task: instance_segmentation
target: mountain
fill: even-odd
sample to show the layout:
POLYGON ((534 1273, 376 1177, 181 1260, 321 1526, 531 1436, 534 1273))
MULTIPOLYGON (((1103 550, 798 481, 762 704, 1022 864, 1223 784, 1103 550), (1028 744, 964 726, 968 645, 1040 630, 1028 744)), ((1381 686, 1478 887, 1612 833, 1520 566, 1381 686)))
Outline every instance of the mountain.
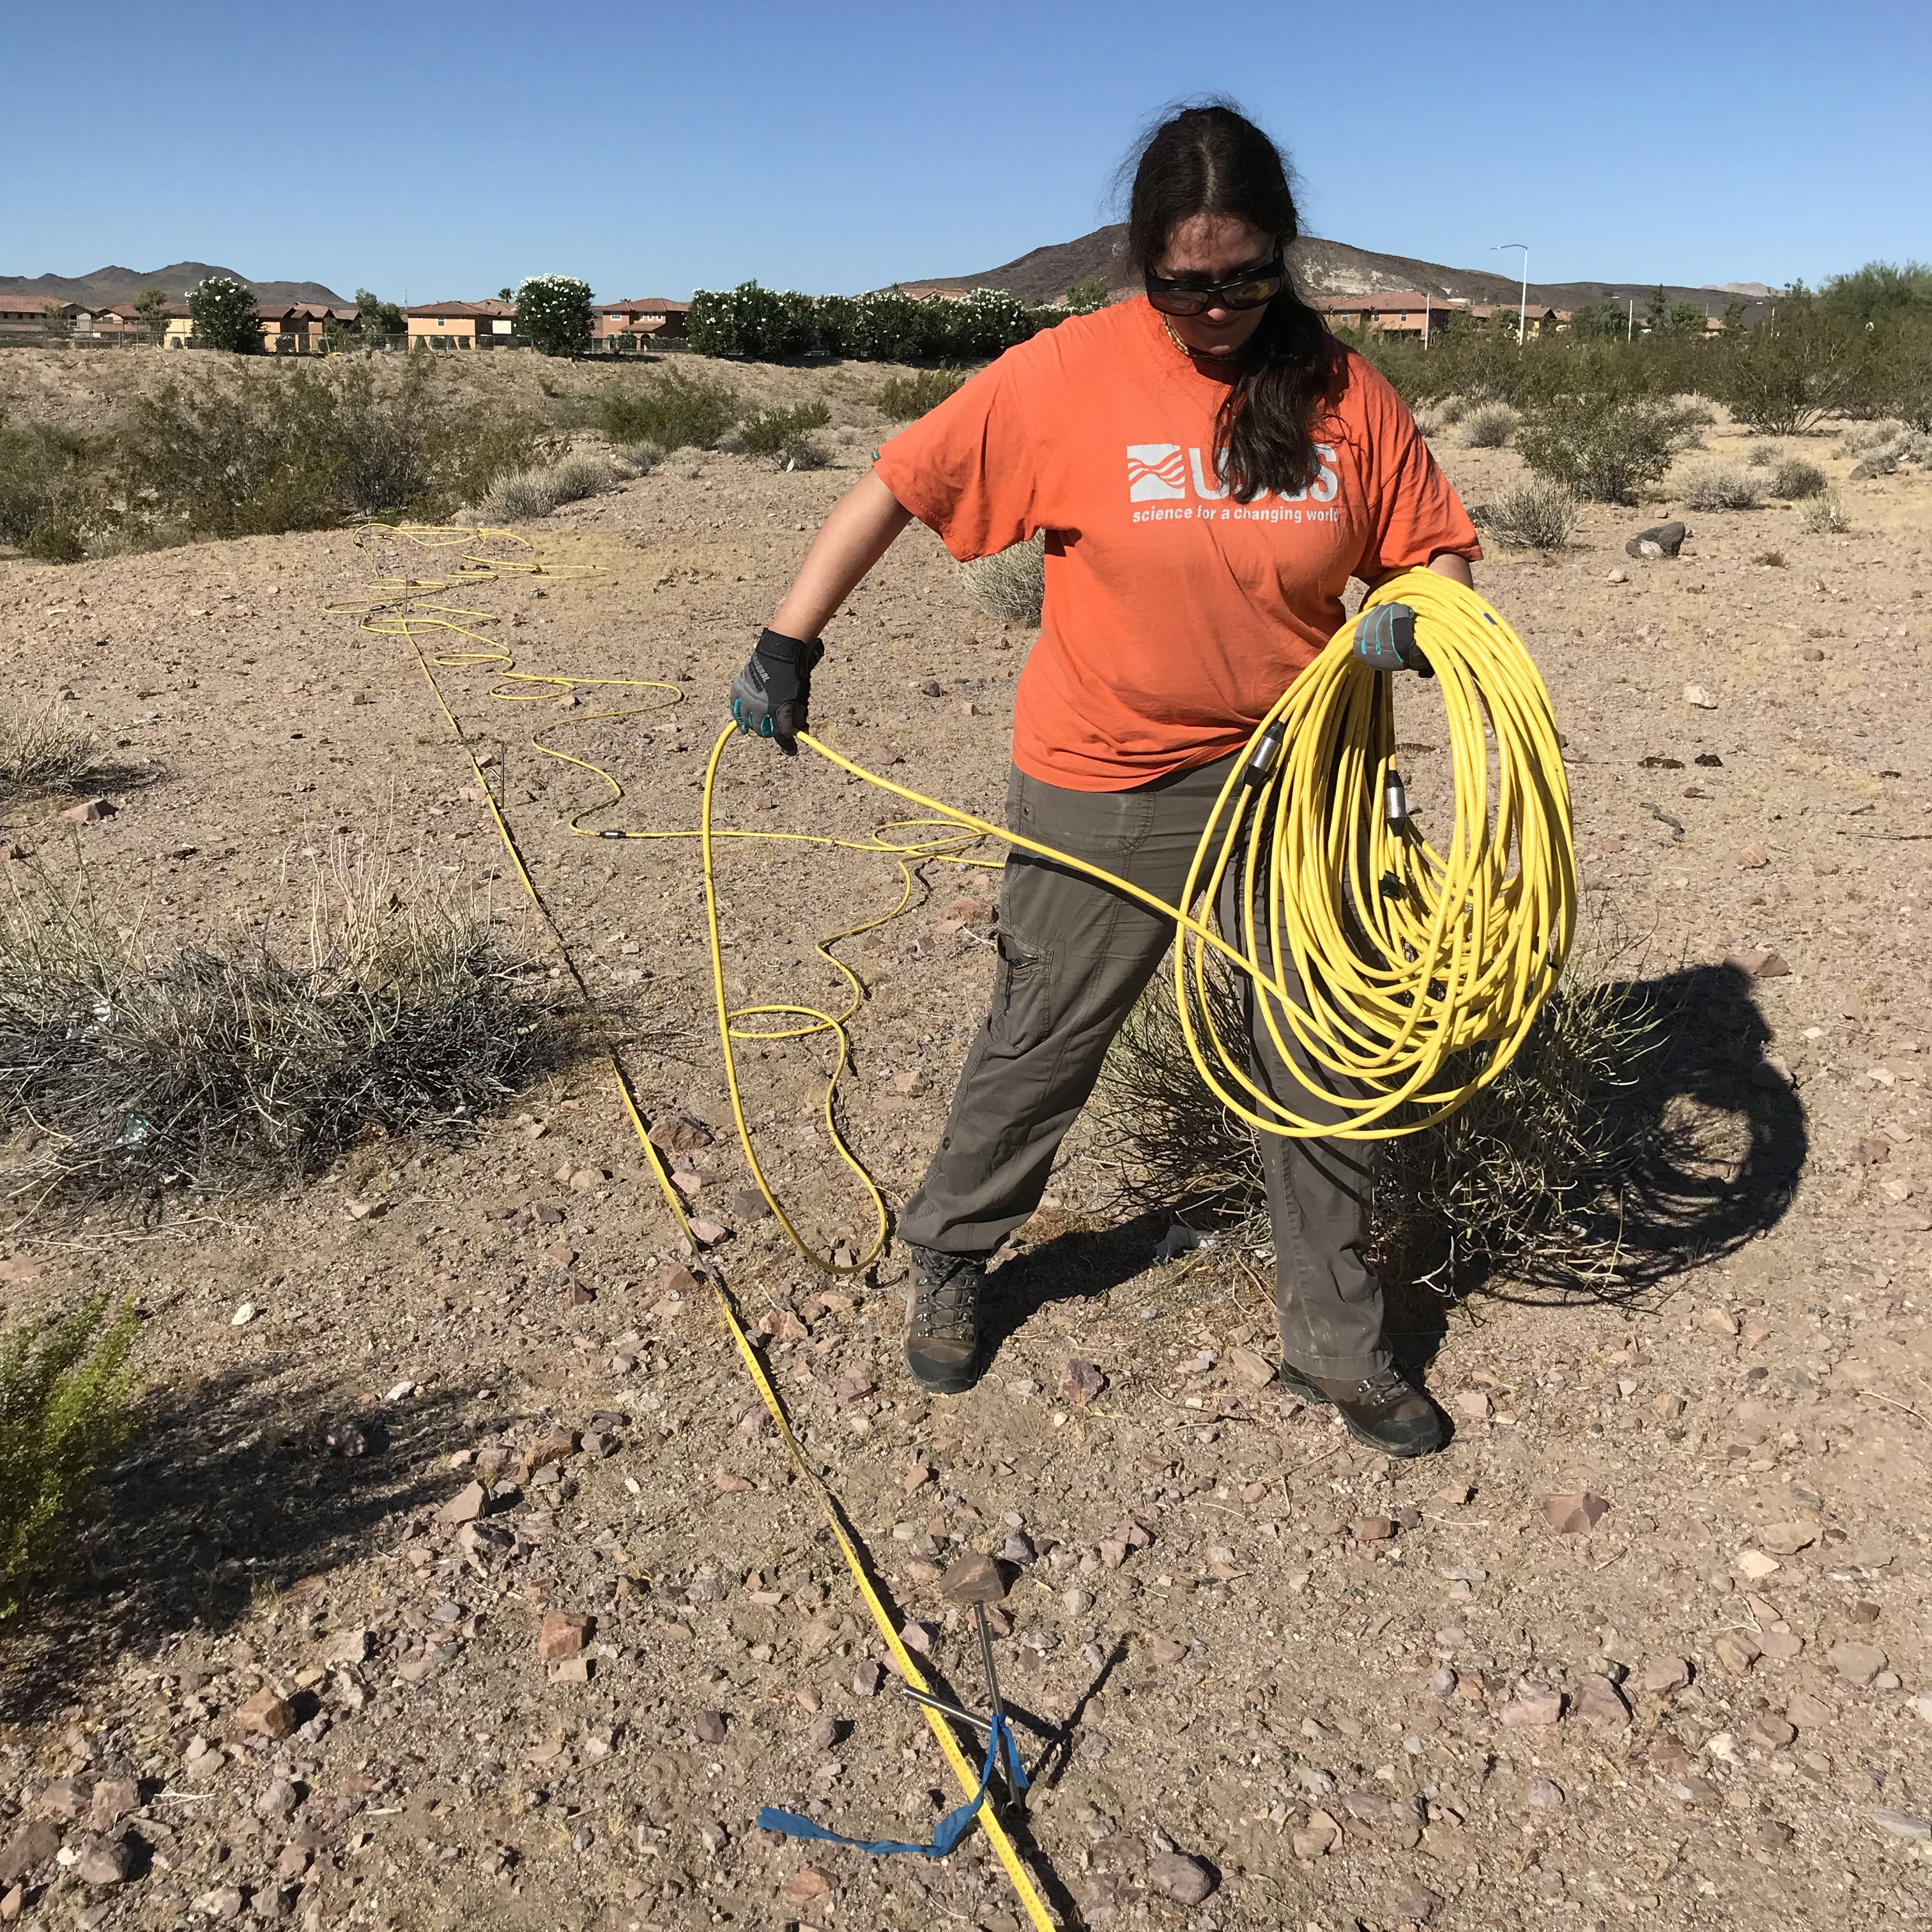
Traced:
MULTIPOLYGON (((1290 250, 1290 260, 1300 286, 1310 295, 1349 295, 1412 290, 1486 303, 1514 303, 1522 294, 1522 284, 1504 272, 1460 269, 1412 258, 1367 250, 1336 242, 1305 236, 1290 250)), ((1116 223, 1070 242, 1036 248, 1006 265, 974 274, 907 282, 906 287, 935 290, 983 286, 1004 289, 1031 302, 1058 301, 1074 283, 1101 277, 1115 295, 1134 292, 1139 284, 1125 262, 1126 224, 1116 223)), ((1656 284, 1587 283, 1548 284, 1532 281, 1527 293, 1532 304, 1570 310, 1607 298, 1644 304, 1656 284)), ((1769 291, 1751 284, 1716 289, 1665 285, 1665 296, 1722 311, 1722 298, 1733 292, 1745 298, 1747 322, 1769 291)))
POLYGON ((350 308, 354 303, 323 285, 313 281, 250 281, 233 270, 196 262, 183 262, 144 273, 112 265, 77 278, 46 274, 34 278, 0 276, 0 295, 34 296, 47 302, 73 302, 95 310, 130 300, 144 288, 158 287, 170 299, 182 300, 193 284, 212 276, 225 276, 248 284, 263 304, 284 305, 301 303, 350 308))

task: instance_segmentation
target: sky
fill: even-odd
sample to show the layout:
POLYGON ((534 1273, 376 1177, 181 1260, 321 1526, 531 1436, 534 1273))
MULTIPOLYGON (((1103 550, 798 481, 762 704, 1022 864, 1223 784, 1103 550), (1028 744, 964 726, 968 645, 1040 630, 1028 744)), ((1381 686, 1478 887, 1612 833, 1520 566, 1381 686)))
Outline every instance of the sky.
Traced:
POLYGON ((1306 232, 1367 248, 1513 273, 1525 242, 1534 281, 1810 282, 1873 259, 1932 258, 1932 7, 1924 0, 1682 0, 1667 9, 1507 8, 1443 0, 1190 8, 1166 0, 1038 7, 766 4, 546 8, 520 0, 322 8, 207 0, 52 6, 0 0, 0 274, 79 275, 112 262, 140 270, 185 259, 412 302, 478 297, 541 272, 580 275, 604 299, 759 281, 822 292, 976 272, 1120 216, 1114 179, 1138 130, 1166 104, 1213 92, 1231 95, 1285 145, 1298 169, 1306 232))

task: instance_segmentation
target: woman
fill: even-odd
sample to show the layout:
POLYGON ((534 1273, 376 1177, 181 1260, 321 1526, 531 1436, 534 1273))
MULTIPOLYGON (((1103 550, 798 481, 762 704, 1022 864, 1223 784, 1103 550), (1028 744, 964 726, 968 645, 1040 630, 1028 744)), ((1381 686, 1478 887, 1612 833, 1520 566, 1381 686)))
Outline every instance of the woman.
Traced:
MULTIPOLYGON (((1133 178, 1128 245, 1147 295, 1063 323, 1010 351, 883 448, 875 468, 832 511, 731 694, 740 725, 795 752, 823 626, 915 514, 967 560, 1046 532, 1042 633, 1017 686, 1009 824, 1174 902, 1230 764, 1274 701, 1342 622, 1345 585, 1423 565, 1468 585, 1476 533, 1402 404, 1372 366, 1336 343, 1290 284, 1283 254, 1300 230, 1282 156, 1265 134, 1228 106, 1182 110, 1148 140, 1133 178)), ((923 1387, 958 1393, 976 1378, 986 1261, 1036 1208, 1059 1144, 1095 1084, 1109 1042, 1164 956, 1173 926, 1114 890, 1016 851, 1004 867, 992 1006, 972 1045, 938 1154, 900 1220, 914 1266, 906 1358, 923 1387)), ((1368 1144, 1262 1136, 1286 1386, 1313 1401, 1335 1402, 1357 1436, 1394 1456, 1432 1452, 1448 1438, 1442 1412, 1397 1371, 1382 1334, 1382 1290, 1369 1264, 1368 1144)), ((1307 1118, 1339 1117, 1316 1072, 1282 1064, 1263 1028, 1253 1039, 1256 1076, 1307 1118)), ((1224 891, 1220 923, 1235 931, 1245 910, 1224 891)))

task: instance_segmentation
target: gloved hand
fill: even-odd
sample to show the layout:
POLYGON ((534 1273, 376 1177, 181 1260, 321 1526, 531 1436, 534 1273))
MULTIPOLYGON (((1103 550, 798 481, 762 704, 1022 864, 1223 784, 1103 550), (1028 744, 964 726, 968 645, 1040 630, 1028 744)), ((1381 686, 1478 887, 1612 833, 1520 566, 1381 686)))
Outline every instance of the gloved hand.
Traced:
POLYGON ((822 640, 800 640, 766 628, 745 668, 734 678, 730 688, 731 712, 740 730, 774 741, 784 755, 796 756, 796 734, 807 728, 811 671, 824 655, 822 640))
POLYGON ((1426 678, 1434 676, 1433 669, 1415 641, 1414 608, 1398 602, 1376 606, 1362 617, 1355 630, 1353 649, 1357 658, 1375 670, 1387 672, 1412 668, 1426 678))

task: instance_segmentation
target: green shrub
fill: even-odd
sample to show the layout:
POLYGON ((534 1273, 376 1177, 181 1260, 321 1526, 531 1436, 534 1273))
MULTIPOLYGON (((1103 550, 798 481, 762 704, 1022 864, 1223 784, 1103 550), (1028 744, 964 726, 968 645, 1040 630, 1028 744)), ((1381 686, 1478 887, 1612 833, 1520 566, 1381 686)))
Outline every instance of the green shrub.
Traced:
POLYGON ((1715 469, 1702 472, 1688 482, 1683 497, 1687 508, 1701 512, 1749 510, 1758 507, 1760 498, 1756 484, 1747 471, 1715 469))
POLYGON ((86 1502, 99 1472, 118 1459, 136 1432, 128 1360, 139 1330, 131 1298, 109 1324, 110 1298, 104 1293, 93 1297, 62 1318, 20 1320, 0 1342, 0 1618, 15 1614, 31 1586, 55 1571, 70 1541, 74 1519, 86 1502))
POLYGON ((1462 424, 1460 441, 1466 448, 1498 448, 1507 446, 1518 421, 1516 411, 1505 405, 1489 404, 1472 411, 1462 424))
POLYGON ((1505 548, 1554 551, 1567 548, 1574 536, 1578 518, 1578 504, 1574 494, 1566 486, 1534 477, 1500 494, 1488 507, 1483 527, 1505 548))
POLYGON ((669 369, 642 387, 608 388, 599 398, 594 413, 598 426, 614 444, 647 444, 667 453, 683 448, 710 448, 740 419, 742 408, 738 394, 724 384, 669 369))
POLYGON ((791 467, 815 466, 796 460, 808 443, 808 431, 824 427, 830 422, 830 408, 822 402, 812 402, 793 408, 760 411, 743 421, 737 431, 746 453, 758 457, 777 458, 791 467))
POLYGON ((518 334, 541 353, 554 356, 577 356, 588 353, 593 329, 592 290, 588 284, 566 275, 551 274, 526 278, 518 286, 515 323, 518 334))
POLYGON ((1729 407, 1737 422, 1762 434, 1785 436, 1800 434, 1855 395, 1865 373, 1868 348, 1863 327, 1802 300, 1781 302, 1778 314, 1724 346, 1724 352, 1712 365, 1708 391, 1729 407))
POLYGON ((1105 277, 1094 277, 1075 283, 1066 290, 1064 305, 1075 315, 1095 312, 1107 305, 1109 293, 1108 284, 1105 277))
POLYGON ((1774 497, 1790 500, 1810 498, 1822 494, 1828 485, 1826 473, 1816 464, 1800 458, 1786 458, 1778 464, 1771 482, 1770 494, 1774 497))
POLYGON ((1044 535, 1039 534, 990 557, 973 562, 966 567, 976 602, 986 613, 1004 622, 1038 624, 1042 610, 1044 590, 1044 535))
POLYGON ((1664 475, 1676 453, 1706 418, 1698 407, 1654 397, 1584 393, 1554 396, 1528 410, 1516 433, 1516 446, 1530 470, 1590 500, 1625 503, 1664 475))
POLYGON ((916 419, 956 392, 968 378, 968 371, 943 364, 937 368, 918 370, 909 375, 890 376, 881 386, 876 400, 877 406, 888 418, 901 422, 916 419))
POLYGON ((0 540, 48 562, 76 562, 87 554, 88 538, 105 521, 105 508, 92 475, 99 456, 95 441, 64 429, 40 423, 11 424, 0 420, 0 540))
POLYGON ((234 352, 256 352, 262 347, 259 315, 253 290, 230 278, 217 276, 207 278, 188 292, 188 304, 196 341, 213 349, 234 352))
POLYGON ((1821 308, 1846 314, 1859 323, 1889 322, 1912 317, 1932 317, 1932 264, 1910 260, 1900 265, 1879 262, 1869 262, 1857 271, 1832 277, 1822 286, 1817 298, 1821 308))

